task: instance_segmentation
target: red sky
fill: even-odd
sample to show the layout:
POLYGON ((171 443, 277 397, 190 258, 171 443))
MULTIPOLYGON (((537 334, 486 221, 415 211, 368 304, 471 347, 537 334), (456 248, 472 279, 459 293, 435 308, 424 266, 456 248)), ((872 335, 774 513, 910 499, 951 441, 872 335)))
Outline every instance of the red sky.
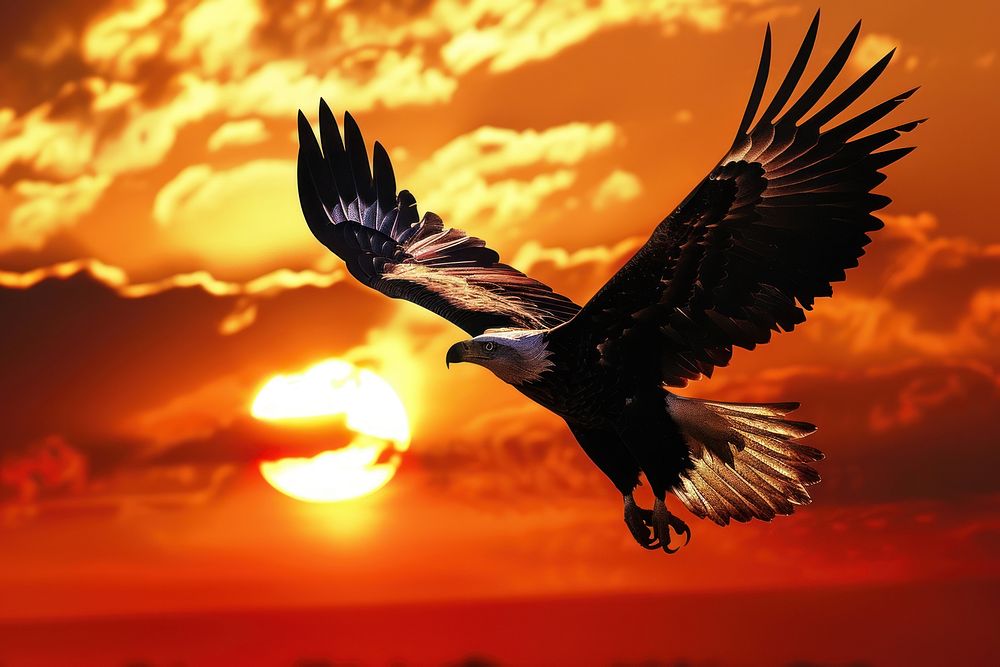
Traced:
MULTIPOLYGON (((980 2, 824 2, 814 73, 860 17, 865 24, 848 77, 896 46, 893 65, 863 100, 869 106, 917 84, 923 88, 887 122, 931 117, 905 140, 920 148, 890 170, 880 190, 894 199, 859 269, 817 306, 805 325, 684 390, 690 395, 728 400, 799 400, 799 417, 821 426, 809 443, 827 452, 812 505, 789 519, 720 528, 694 519, 691 547, 671 558, 638 549, 622 525, 620 497, 578 449, 562 423, 477 367, 443 367, 446 348, 464 335, 437 317, 358 286, 305 229, 295 190, 295 111, 315 117, 319 97, 356 116, 369 142, 379 139, 392 155, 399 183, 450 224, 488 240, 506 260, 578 301, 585 301, 720 157, 735 129, 751 84, 765 24, 773 24, 776 69, 788 65, 815 7, 790 1, 670 0, 663 2, 372 3, 253 0, 82 2, 63 0, 0 7, 0 560, 0 619, 20 620, 367 605, 482 603, 500 599, 618 599, 621 595, 696 596, 708 611, 732 594, 747 603, 837 590, 844 609, 860 608, 879 590, 928 591, 961 618, 998 615, 988 596, 966 601, 948 587, 986 585, 999 577, 1000 486, 996 483, 1000 283, 1000 236, 991 180, 998 147, 996 10, 980 2), (332 446, 328 433, 292 438, 249 417, 249 405, 264 380, 331 357, 346 357, 381 374, 398 390, 413 422, 413 441, 394 480, 375 495, 336 506, 306 505, 271 490, 256 471, 259 459, 278 449, 308 454, 332 446)), ((858 651, 828 658, 895 664, 858 629, 858 651)), ((713 657, 724 664, 744 664, 727 653, 665 650, 653 658, 713 657)), ((572 613, 555 610, 549 622, 569 628, 572 613)), ((708 631, 687 644, 711 645, 708 631)))

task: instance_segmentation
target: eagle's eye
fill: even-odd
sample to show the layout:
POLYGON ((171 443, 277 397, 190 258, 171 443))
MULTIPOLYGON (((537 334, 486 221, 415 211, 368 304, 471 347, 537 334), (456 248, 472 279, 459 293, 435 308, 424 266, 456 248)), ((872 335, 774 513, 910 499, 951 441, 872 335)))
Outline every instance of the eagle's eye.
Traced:
POLYGON ((492 352, 495 348, 495 344, 492 342, 486 342, 484 346, 484 350, 487 352, 492 352))

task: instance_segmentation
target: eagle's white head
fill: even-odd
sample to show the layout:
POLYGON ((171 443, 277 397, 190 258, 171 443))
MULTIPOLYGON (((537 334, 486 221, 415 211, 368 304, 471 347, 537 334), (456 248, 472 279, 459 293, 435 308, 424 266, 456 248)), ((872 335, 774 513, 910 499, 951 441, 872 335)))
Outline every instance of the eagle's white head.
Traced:
POLYGON ((544 372, 555 365, 550 359, 552 354, 546 346, 544 331, 540 330, 510 329, 490 329, 483 334, 471 339, 457 343, 449 349, 446 358, 446 364, 465 362, 473 363, 486 367, 502 380, 514 386, 539 380, 544 372))

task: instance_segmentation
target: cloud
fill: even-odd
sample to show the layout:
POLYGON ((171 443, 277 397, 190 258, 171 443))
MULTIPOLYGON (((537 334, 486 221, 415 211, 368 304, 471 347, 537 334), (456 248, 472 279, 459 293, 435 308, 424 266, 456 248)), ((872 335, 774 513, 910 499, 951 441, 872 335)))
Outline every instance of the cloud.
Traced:
POLYGON ((118 109, 135 99, 138 94, 138 87, 132 84, 116 81, 108 81, 95 76, 84 80, 83 84, 93 96, 92 107, 95 112, 103 112, 118 109))
POLYGON ((905 242, 896 254, 887 270, 887 287, 895 291, 918 281, 935 271, 961 269, 978 260, 990 260, 1000 263, 1000 243, 982 243, 966 238, 938 234, 939 222, 936 216, 926 211, 913 215, 898 215, 884 214, 880 217, 886 225, 884 235, 896 241, 905 242))
MULTIPOLYGON (((17 181, 11 189, 12 203, 8 222, 0 239, 0 246, 38 248, 58 229, 69 226, 93 209, 112 181, 108 175, 84 175, 70 181, 58 183, 28 180, 17 181)), ((6 197, 0 192, 0 198, 6 197)))
POLYGON ((153 215, 161 227, 162 242, 175 251, 193 253, 202 259, 208 268, 226 270, 247 269, 258 264, 263 257, 317 254, 319 248, 301 220, 295 188, 295 163, 290 160, 257 160, 226 170, 217 170, 206 164, 187 167, 160 189, 154 202, 153 215), (204 233, 209 223, 211 234, 204 233))
POLYGON ((585 303, 645 241, 645 237, 630 237, 611 245, 592 246, 571 250, 556 246, 550 247, 544 246, 536 241, 528 241, 517 252, 510 263, 527 274, 551 286, 558 291, 574 299, 579 303, 585 303))
POLYGON ((50 116, 53 106, 52 102, 47 102, 19 117, 11 109, 0 109, 0 176, 14 164, 29 163, 38 171, 65 178, 76 177, 89 170, 97 138, 96 128, 71 120, 55 119, 50 116))
POLYGON ((693 112, 687 109, 678 109, 672 116, 673 121, 678 124, 686 124, 691 123, 694 119, 693 112))
POLYGON ((851 55, 850 62, 853 67, 860 71, 865 71, 873 65, 890 51, 894 49, 899 49, 901 42, 896 38, 887 34, 873 33, 866 33, 859 40, 851 55))
POLYGON ((634 237, 621 240, 612 246, 593 246, 571 251, 558 247, 545 247, 535 241, 530 241, 524 244, 515 256, 513 263, 526 273, 532 271, 541 264, 548 263, 561 272, 592 264, 600 271, 609 271, 608 267, 622 262, 624 258, 635 252, 645 239, 634 237))
POLYGON ((85 457, 59 436, 50 436, 32 443, 17 454, 0 455, 0 499, 12 500, 17 503, 30 503, 47 494, 65 492, 77 492, 81 490, 87 479, 87 466, 85 457))
POLYGON ((436 2, 431 14, 447 27, 452 36, 442 48, 442 57, 452 70, 461 73, 486 62, 491 70, 499 72, 510 70, 530 62, 549 58, 599 32, 628 24, 649 24, 662 26, 664 30, 674 30, 683 23, 708 31, 721 30, 728 13, 726 3, 707 0, 691 2, 672 0, 649 2, 638 0, 588 2, 576 0, 571 2, 549 3, 540 2, 522 3, 515 8, 507 4, 476 2, 459 9, 460 5, 450 2, 436 2))
MULTIPOLYGON (((120 270, 94 262, 64 264, 23 274, 0 273, 0 302, 5 324, 0 330, 0 393, 0 422, 5 426, 0 458, 21 457, 37 442, 56 434, 84 456, 91 479, 104 479, 151 465, 148 456, 166 454, 173 446, 229 425, 243 417, 257 386, 275 372, 302 367, 318 359, 342 355, 364 343, 366 332, 393 310, 393 301, 341 279, 342 274, 279 272, 244 283, 221 282, 204 273, 175 276, 170 282, 134 283, 120 270), (252 323, 243 322, 237 331, 220 331, 220 323, 248 308, 255 311, 252 323), (350 313, 351 326, 344 326, 344 313, 350 313)), ((211 460, 211 466, 229 463, 242 464, 274 443, 275 438, 244 425, 226 437, 228 455, 211 460)), ((193 448, 185 457, 172 456, 169 465, 210 463, 193 448)))
POLYGON ((574 167, 590 156, 607 149, 621 136, 620 128, 609 122, 592 124, 571 123, 546 129, 521 131, 487 126, 453 139, 422 162, 406 181, 424 207, 431 207, 453 226, 472 230, 530 219, 550 195, 569 189, 577 177, 574 167), (542 172, 502 178, 519 170, 542 172))
POLYGON ((262 120, 254 118, 245 120, 228 122, 220 126, 210 137, 207 144, 210 151, 218 151, 227 147, 252 145, 266 140, 270 136, 262 120))
POLYGON ((176 79, 177 93, 167 102, 158 106, 148 106, 134 102, 129 109, 129 118, 117 132, 109 131, 109 137, 97 149, 93 159, 96 167, 104 172, 116 175, 121 173, 152 168, 160 164, 174 146, 178 131, 189 123, 201 120, 218 109, 219 95, 217 87, 188 73, 176 79))
POLYGON ((239 67, 247 62, 250 52, 247 46, 253 33, 264 17, 259 3, 254 0, 205 0, 188 11, 180 22, 180 36, 172 56, 182 61, 197 59, 206 73, 213 74, 239 67))
POLYGON ((134 0, 128 5, 91 24, 85 33, 82 42, 83 55, 87 61, 118 77, 129 78, 135 74, 137 65, 155 55, 159 50, 161 39, 153 25, 155 20, 163 16, 167 8, 165 0, 134 0))
POLYGON ((380 104, 390 108, 412 105, 425 105, 446 102, 455 91, 458 82, 438 69, 427 66, 418 54, 389 51, 371 58, 360 68, 364 74, 356 74, 349 70, 330 69, 322 75, 310 73, 306 64, 299 60, 282 60, 265 63, 241 79, 219 85, 219 100, 223 102, 228 113, 239 115, 254 113, 280 117, 288 114, 290 108, 313 109, 320 97, 335 99, 340 106, 356 111, 368 109, 380 104))
POLYGON ((598 186, 592 197, 593 206, 598 210, 605 209, 617 203, 626 202, 634 199, 642 193, 642 185, 636 174, 620 169, 616 169, 598 186))
POLYGON ((256 303, 248 299, 244 299, 236 304, 233 311, 222 320, 219 325, 219 332, 224 335, 234 335, 244 330, 253 324, 256 319, 258 311, 256 303))
POLYGON ((817 489, 828 501, 847 504, 908 499, 953 498, 997 491, 997 484, 978 462, 994 457, 989 426, 994 405, 1000 396, 1000 376, 992 366, 977 361, 915 360, 907 362, 874 366, 863 371, 826 366, 775 368, 742 380, 715 379, 698 387, 697 391, 719 400, 766 402, 796 400, 804 405, 794 417, 818 424, 819 432, 809 437, 809 444, 827 453, 827 459, 819 466, 825 480, 817 489))
MULTIPOLYGON (((127 0, 82 16, 51 53, 29 49, 37 62, 72 61, 72 66, 53 68, 57 92, 24 108, 0 109, 0 178, 12 170, 27 173, 30 181, 76 182, 85 176, 106 179, 109 188, 137 173, 151 172, 170 162, 166 170, 180 170, 182 162, 204 161, 205 128, 213 122, 218 129, 207 140, 209 152, 264 140, 266 118, 292 118, 295 108, 314 109, 320 95, 356 112, 368 109, 439 105, 452 100, 463 78, 482 63, 494 72, 506 72, 555 56, 601 32, 625 25, 659 26, 669 32, 684 24, 706 31, 722 30, 728 17, 739 21, 743 15, 733 4, 714 0, 665 0, 661 2, 579 2, 569 5, 524 1, 503 5, 436 0, 419 7, 384 7, 377 10, 351 3, 297 3, 293 9, 278 9, 257 0, 205 0, 189 3, 168 3, 161 0, 127 0)), ((462 200, 452 205, 460 221, 484 215, 494 223, 537 211, 544 201, 581 183, 573 169, 557 169, 518 178, 464 180, 468 194, 441 188, 442 195, 456 195, 462 200)), ((166 252, 199 252, 191 239, 162 245, 166 252)), ((47 238, 40 226, 30 245, 35 248, 47 238)), ((51 232, 66 225, 45 225, 51 232)))
POLYGON ((799 333, 793 334, 812 345, 821 344, 847 351, 859 360, 881 355, 933 357, 992 356, 991 332, 996 329, 999 313, 996 302, 996 290, 983 290, 976 293, 974 298, 956 320, 951 322, 924 322, 919 315, 909 310, 897 300, 884 297, 866 298, 843 294, 817 307, 799 333))
POLYGON ((63 280, 83 275, 113 290, 123 298, 141 298, 155 295, 178 288, 198 288, 213 296, 271 296, 279 292, 308 286, 322 288, 330 287, 343 279, 344 273, 341 269, 323 273, 309 270, 295 271, 284 269, 272 272, 244 282, 218 280, 206 271, 179 274, 152 282, 132 282, 123 270, 96 260, 89 259, 63 262, 22 272, 0 271, 0 288, 23 290, 28 290, 47 280, 56 279, 63 280))
POLYGON ((169 225, 185 202, 207 184, 212 177, 214 172, 208 164, 199 164, 187 167, 161 188, 155 199, 153 207, 153 217, 159 224, 164 226, 169 225))

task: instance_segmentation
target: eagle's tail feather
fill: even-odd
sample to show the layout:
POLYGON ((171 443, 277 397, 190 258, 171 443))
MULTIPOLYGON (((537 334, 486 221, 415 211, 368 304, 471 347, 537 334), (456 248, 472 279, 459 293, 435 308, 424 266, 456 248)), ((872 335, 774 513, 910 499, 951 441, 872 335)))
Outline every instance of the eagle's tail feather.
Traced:
POLYGON ((794 506, 808 504, 811 500, 806 487, 819 481, 821 476, 809 464, 823 459, 823 452, 797 441, 817 430, 813 424, 784 418, 798 407, 798 403, 730 403, 684 398, 667 393, 667 408, 680 429, 690 450, 692 464, 672 490, 677 497, 692 513, 701 518, 707 517, 723 526, 734 520, 744 522, 754 518, 769 521, 777 515, 792 514, 794 506))

